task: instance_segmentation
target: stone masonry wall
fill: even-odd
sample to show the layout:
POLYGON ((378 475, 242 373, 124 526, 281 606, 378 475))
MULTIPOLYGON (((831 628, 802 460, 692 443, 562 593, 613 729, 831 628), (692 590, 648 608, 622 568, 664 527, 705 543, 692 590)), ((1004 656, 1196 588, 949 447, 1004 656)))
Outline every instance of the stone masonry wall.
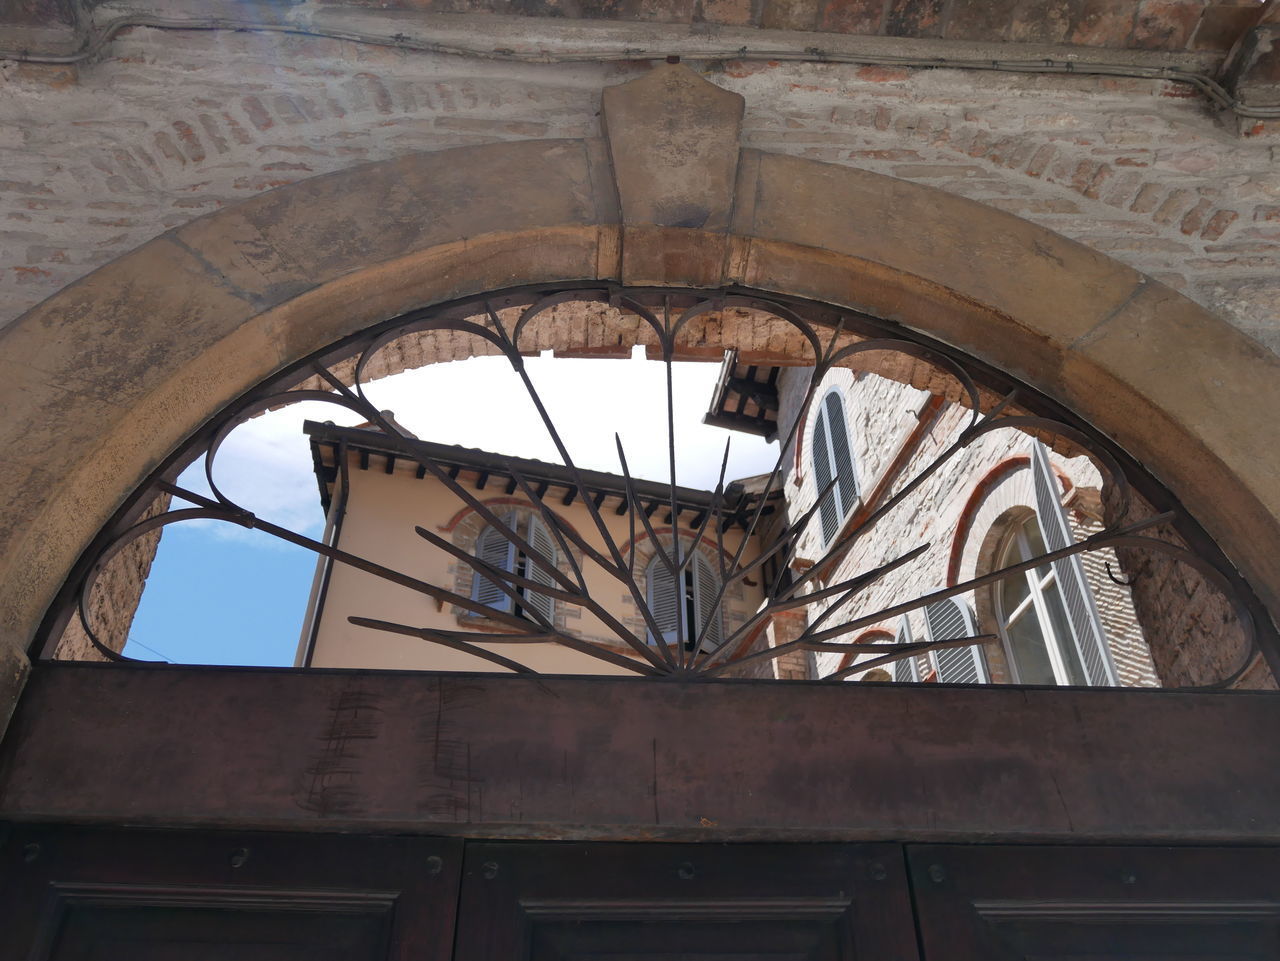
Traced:
MULTIPOLYGON (((109 561, 101 573, 89 598, 88 611, 91 626, 100 643, 117 653, 123 650, 163 533, 162 529, 144 534, 128 544, 109 561)), ((91 642, 78 616, 73 614, 54 648, 54 658, 61 660, 80 660, 102 661, 107 659, 91 642)), ((161 494, 139 517, 139 522, 161 514, 169 509, 171 498, 169 494, 161 494)))
MULTIPOLYGON (((518 64, 412 52, 337 40, 248 33, 186 33, 137 28, 119 35, 96 61, 74 68, 0 62, 0 324, 96 267, 197 216, 281 185, 386 157, 501 140, 598 135, 599 89, 647 71, 649 62, 518 64)), ((1035 221, 1156 277, 1217 312, 1275 351, 1280 349, 1280 145, 1269 134, 1242 139, 1184 86, 1160 81, 1047 77, 813 63, 716 61, 693 64, 711 80, 746 96, 745 146, 851 165, 956 193, 1035 221)), ((1215 49, 1207 24, 1242 16, 1247 4, 1146 3, 1105 11, 1067 5, 1052 30, 1047 5, 1003 4, 1009 41, 1095 43, 1158 49, 1215 49)), ((854 27, 849 7, 752 4, 749 17, 705 0, 690 7, 652 8, 655 19, 742 22, 765 27, 802 28, 814 8, 822 30, 940 36, 977 16, 958 0, 936 7, 947 12, 932 26, 902 3, 882 4, 877 23, 854 27)), ((909 430, 923 393, 884 387, 907 405, 889 426, 894 438, 909 430)), ((866 449, 860 455, 871 478, 887 454, 866 449)))
MULTIPOLYGON (((1118 549, 1117 567, 1131 584, 1134 601, 1151 635, 1166 642, 1152 645, 1152 657, 1161 676, 1184 687, 1208 684, 1230 675, 1248 661, 1249 653, 1241 625, 1226 597, 1195 570, 1169 555, 1147 550, 1118 549), (1196 638, 1214 634, 1222 640, 1214 646, 1196 642, 1196 638)), ((1105 491, 1101 511, 1108 524, 1144 515, 1151 510, 1138 496, 1132 499, 1129 512, 1121 519, 1114 492, 1105 491)), ((1278 683, 1259 660, 1246 669, 1237 686, 1248 689, 1275 689, 1278 683)), ((1172 531, 1159 527, 1148 535, 1184 548, 1186 542, 1172 531)))
MULTIPOLYGON (((1004 534, 1016 520, 1035 512, 1027 435, 1013 428, 989 433, 954 456, 938 473, 860 537, 813 588, 834 584, 873 569, 921 545, 927 545, 921 556, 869 586, 828 621, 833 625, 972 578, 993 568, 1004 534)), ((1114 551, 1106 550, 1086 554, 1082 559, 1121 684, 1128 686, 1182 685, 1217 681, 1231 671, 1214 672, 1224 657, 1239 655, 1230 641, 1233 625, 1221 618, 1211 621, 1206 613, 1224 602, 1204 583, 1191 613, 1184 613, 1188 597, 1142 585, 1131 589, 1113 581, 1106 569, 1124 579, 1114 551), (1223 648, 1229 653, 1214 660, 1213 652, 1223 648)), ((861 499, 870 498, 928 408, 928 394, 874 375, 835 369, 825 378, 814 396, 820 398, 834 385, 843 392, 861 499)), ((1065 506, 1077 540, 1102 528, 1102 476, 1087 457, 1052 454, 1054 469, 1070 483, 1065 506)), ((942 454, 969 420, 969 412, 950 403, 932 420, 889 487, 890 493, 899 489, 942 454)), ((810 465, 813 424, 807 421, 798 432, 799 458, 793 445, 787 462, 796 466, 786 486, 792 518, 810 507, 818 493, 810 465)), ((799 414, 810 371, 794 367, 782 373, 779 423, 786 426, 799 414)), ((997 631, 993 589, 985 588, 957 597, 973 610, 980 633, 997 631)), ((828 547, 815 520, 801 538, 797 552, 801 569, 823 558, 828 547)), ((993 682, 1013 679, 1000 641, 984 644, 983 655, 993 682)), ((841 654, 825 653, 817 656, 818 673, 825 676, 839 667, 841 654)), ((907 615, 914 639, 925 638, 922 610, 907 615)), ((896 633, 901 618, 894 615, 866 628, 896 633)), ((1275 683, 1263 671, 1247 679, 1247 686, 1270 687, 1275 683)), ((931 669, 926 657, 918 658, 919 676, 927 677, 931 669)), ((810 622, 827 609, 823 603, 810 607, 810 622)))
MULTIPOLYGON (((522 65, 395 50, 350 42, 278 35, 169 32, 138 28, 116 37, 100 60, 74 69, 0 61, 0 320, 10 319, 90 270, 176 225, 272 187, 384 157, 499 140, 597 135, 600 86, 631 78, 649 67, 644 63, 522 65)), ((1280 350, 1280 149, 1268 136, 1240 139, 1185 87, 1161 81, 1017 76, 956 71, 917 71, 838 64, 718 61, 696 65, 713 81, 746 96, 745 145, 855 166, 958 193, 1044 225, 1174 285, 1272 347, 1280 350)))
POLYGON ((462 12, 480 11, 538 16, 715 24, 895 37, 936 37, 954 40, 1016 41, 1167 50, 1223 50, 1258 17, 1259 0, 1027 0, 352 0, 350 0, 324 0, 330 3, 386 9, 462 12))

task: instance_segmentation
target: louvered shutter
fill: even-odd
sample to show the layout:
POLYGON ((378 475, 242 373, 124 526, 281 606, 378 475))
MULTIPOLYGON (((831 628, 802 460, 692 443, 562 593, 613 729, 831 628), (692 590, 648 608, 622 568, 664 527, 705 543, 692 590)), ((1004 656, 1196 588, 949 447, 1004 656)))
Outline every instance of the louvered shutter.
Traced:
POLYGON ((834 392, 827 395, 824 402, 827 414, 827 427, 833 458, 839 499, 838 515, 841 519, 848 513, 854 502, 857 492, 856 476, 851 453, 849 434, 840 396, 834 392))
POLYGON ((696 609, 702 650, 713 650, 721 643, 723 635, 723 621, 721 609, 715 604, 720 587, 720 580, 709 561, 699 552, 695 552, 694 559, 696 609))
MULTIPOLYGON (((824 492, 833 479, 829 446, 825 420, 825 410, 820 409, 814 432, 811 455, 816 485, 815 493, 820 495, 824 492)), ((821 503, 819 510, 824 541, 830 541, 835 535, 838 523, 838 510, 836 502, 839 496, 838 489, 830 491, 821 503)))
MULTIPOLYGON (((1087 583, 1080 557, 1076 555, 1053 562, 1053 567, 1066 610, 1074 644, 1084 667, 1087 680, 1091 686, 1112 686, 1116 685, 1114 668, 1099 620, 1092 592, 1087 583)), ((1062 506, 1059 483, 1050 465, 1046 448, 1034 439, 1031 446, 1031 457, 1037 515, 1043 539, 1049 551, 1059 550, 1074 543, 1065 511, 1062 506)))
POLYGON ((680 614, 681 593, 676 590, 676 581, 660 556, 655 556, 648 566, 646 579, 647 583, 648 605, 661 633, 661 640, 673 644, 677 638, 680 614))
MULTIPOLYGON (((919 676, 916 656, 910 658, 890 663, 894 682, 919 682, 919 676)), ((904 616, 900 622, 895 639, 895 643, 899 644, 912 643, 912 636, 908 619, 904 616)))
MULTIPOLYGON (((537 553, 537 557, 529 557, 526 566, 526 577, 538 584, 550 586, 555 582, 551 572, 558 560, 556 545, 542 518, 535 515, 530 517, 527 540, 537 553)), ((525 596, 525 604, 549 620, 553 612, 553 599, 549 596, 528 590, 525 596)))
MULTIPOLYGON (((976 645, 931 651, 940 683, 987 683, 987 673, 982 656, 976 645)), ((926 606, 925 612, 926 627, 931 641, 940 641, 971 636, 976 633, 974 620, 967 606, 951 598, 947 598, 926 606)))
MULTIPOLYGON (((489 566, 512 573, 515 568, 515 546, 496 528, 486 527, 476 541, 475 556, 489 566)), ((512 599, 494 582, 477 571, 473 577, 473 599, 485 605, 499 610, 510 611, 512 607, 512 599)), ((508 515, 503 521, 509 526, 514 520, 514 515, 508 515)))

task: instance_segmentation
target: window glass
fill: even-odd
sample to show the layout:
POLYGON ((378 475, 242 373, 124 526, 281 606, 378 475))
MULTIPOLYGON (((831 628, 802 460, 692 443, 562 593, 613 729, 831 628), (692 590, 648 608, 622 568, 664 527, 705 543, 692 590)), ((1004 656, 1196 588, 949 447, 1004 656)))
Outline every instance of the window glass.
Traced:
MULTIPOLYGON (((1048 552, 1037 519, 1033 516, 1027 518, 1021 529, 1025 539, 1026 552, 1017 559, 1026 560, 1040 556, 1048 552)), ((1034 568, 1036 575, 1042 579, 1051 573, 1051 565, 1047 563, 1034 568)))
POLYGON ((1025 684, 1054 685, 1057 681, 1034 606, 1028 608, 1015 620, 1006 626, 1005 631, 1018 672, 1018 680, 1025 684))
MULTIPOLYGON (((1030 588, 1026 576, 1024 574, 1011 576, 1001 583, 1001 608, 1006 618, 1011 618, 1018 612, 1018 608, 1030 597, 1030 588)), ((1013 556, 1006 556, 1005 560, 1000 563, 1001 568, 1017 561, 1021 558, 1013 556)))
MULTIPOLYGON (((1050 652, 1050 644, 1056 645, 1052 631, 1054 624, 1046 623, 1047 609, 1045 604, 1046 586, 1045 579, 1049 576, 1048 591, 1056 595, 1049 564, 1036 569, 1007 577, 997 587, 998 615, 1020 683, 1051 685, 1064 682, 1050 652)), ((1029 515, 1015 525, 999 555, 997 566, 1002 568, 1036 557, 1045 550, 1037 519, 1034 515, 1029 515)))
POLYGON ((1081 664, 1056 579, 1045 589, 1044 595, 1054 638, 1068 676, 1062 682, 1074 685, 1087 685, 1086 675, 1081 664))

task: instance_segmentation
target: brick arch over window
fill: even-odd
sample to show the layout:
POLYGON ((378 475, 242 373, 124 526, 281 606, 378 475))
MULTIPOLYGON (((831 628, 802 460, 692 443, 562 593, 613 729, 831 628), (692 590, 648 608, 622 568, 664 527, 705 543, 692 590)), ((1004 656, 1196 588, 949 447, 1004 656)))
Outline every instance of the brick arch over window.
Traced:
MULTIPOLYGON (((458 511, 441 530, 449 536, 455 546, 478 557, 477 543, 489 526, 474 508, 467 506, 458 511)), ((483 505, 500 517, 513 516, 521 531, 527 531, 530 519, 535 516, 541 517, 536 507, 526 500, 512 497, 497 497, 484 500, 483 505)), ((476 581, 480 576, 471 565, 459 560, 449 566, 453 577, 452 590, 463 597, 475 597, 477 592, 476 581)), ((581 612, 573 605, 558 601, 552 607, 552 618, 558 628, 565 629, 570 621, 576 620, 581 612)), ((563 573, 571 575, 574 568, 560 545, 556 544, 553 549, 556 565, 563 573)), ((573 542, 569 540, 568 547, 573 556, 573 563, 583 565, 583 554, 573 542)), ((471 613, 454 606, 453 615, 465 620, 471 613)), ((560 517, 561 523, 573 530, 572 525, 560 517)), ((501 629, 488 626, 488 630, 501 629)))
POLYGON ((24 672, 24 649, 75 557, 141 480, 201 424, 252 384, 349 333, 427 304, 522 284, 591 278, 640 285, 742 286, 821 300, 901 321, 1014 374, 1073 409, 1124 446, 1182 498, 1272 608, 1280 609, 1280 451, 1268 413, 1280 408, 1280 360, 1227 323, 1158 282, 1044 228, 951 194, 846 167, 739 148, 742 101, 680 67, 661 67, 603 97, 609 139, 508 142, 398 158, 282 187, 177 228, 75 283, 0 331, 2 438, 8 487, 0 515, 0 684, 15 694, 24 672), (673 137, 689 149, 666 150, 673 137))
MULTIPOLYGON (((641 575, 638 582, 647 597, 651 597, 648 580, 659 551, 670 554, 671 548, 671 527, 655 527, 656 542, 645 532, 638 532, 635 540, 620 545, 624 556, 634 555, 635 570, 641 575)), ((754 613, 760 602, 759 596, 749 596, 741 580, 733 580, 726 587, 719 614, 725 632, 731 633, 738 628, 754 613)), ((731 558, 733 546, 727 543, 718 548, 713 536, 705 535, 695 543, 691 532, 681 531, 681 551, 697 550, 706 562, 708 569, 716 570, 720 563, 728 564, 731 558)), ((647 625, 639 611, 632 608, 626 625, 639 636, 649 633, 647 625)), ((752 632, 737 649, 746 650, 759 634, 758 630, 752 632)))

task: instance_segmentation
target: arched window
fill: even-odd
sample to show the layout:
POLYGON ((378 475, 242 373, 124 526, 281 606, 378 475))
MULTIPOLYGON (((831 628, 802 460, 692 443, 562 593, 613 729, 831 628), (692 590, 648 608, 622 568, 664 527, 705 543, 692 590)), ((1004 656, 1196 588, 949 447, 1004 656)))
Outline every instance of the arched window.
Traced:
MULTIPOLYGON (((1115 675, 1091 591, 1078 556, 1071 556, 1004 579, 994 591, 996 617, 1016 682, 1027 684, 1115 685, 1115 675)), ((1033 441, 1031 455, 1036 511, 1023 513, 1011 526, 995 558, 996 568, 1006 567, 1075 543, 1061 501, 1060 486, 1043 445, 1033 441)))
POLYGON ((835 480, 832 490, 823 500, 819 509, 824 541, 829 542, 837 533, 841 524, 851 509, 857 497, 857 481, 841 394, 833 388, 823 398, 816 417, 811 448, 811 457, 817 492, 821 493, 835 480))
MULTIPOLYGON (((1057 573, 1052 565, 1046 564, 1025 573, 1007 578, 997 586, 995 609, 1016 680, 1025 684, 1086 684, 1083 666, 1073 643, 1061 595, 1057 573)), ((1026 514, 1011 530, 997 558, 997 567, 1006 567, 1046 552, 1038 521, 1034 514, 1026 514)))
MULTIPOLYGON (((540 557, 532 557, 520 550, 497 528, 488 525, 477 539, 473 555, 490 567, 525 578, 538 584, 551 585, 554 581, 551 571, 558 562, 556 546, 542 519, 532 513, 523 518, 514 510, 502 518, 503 523, 526 540, 540 557)), ((549 620, 553 612, 553 598, 523 586, 509 585, 516 595, 515 599, 497 583, 477 572, 473 578, 472 599, 494 609, 519 614, 535 611, 549 620)))
POLYGON ((674 643, 682 635, 687 650, 693 650, 697 640, 701 639, 701 650, 711 650, 721 643, 723 635, 723 620, 720 607, 716 602, 721 582, 712 565, 701 552, 695 550, 691 561, 681 573, 679 587, 662 554, 658 554, 650 561, 646 573, 648 603, 665 642, 674 643))

